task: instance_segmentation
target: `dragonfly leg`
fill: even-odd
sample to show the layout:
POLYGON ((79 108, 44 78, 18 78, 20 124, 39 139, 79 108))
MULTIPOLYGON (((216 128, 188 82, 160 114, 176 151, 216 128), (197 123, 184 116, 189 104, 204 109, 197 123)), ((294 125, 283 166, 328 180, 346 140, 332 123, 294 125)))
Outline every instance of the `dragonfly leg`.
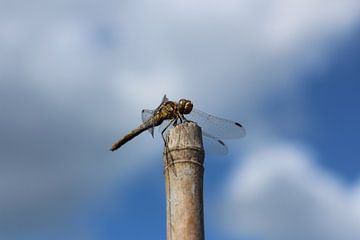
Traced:
POLYGON ((191 122, 193 121, 189 120, 186 118, 185 117, 182 113, 181 116, 182 121, 187 122, 191 122))
POLYGON ((154 138, 154 130, 155 124, 152 124, 152 128, 151 128, 150 132, 153 138, 154 138))
POLYGON ((173 123, 174 128, 176 125, 178 125, 178 121, 179 119, 177 117, 173 123))
POLYGON ((166 141, 164 137, 164 134, 167 129, 168 129, 171 124, 176 123, 174 122, 178 119, 175 119, 171 120, 167 126, 162 130, 161 134, 164 141, 166 144, 166 141))
MULTIPOLYGON (((169 150, 166 140, 164 136, 164 134, 167 129, 171 124, 175 124, 177 122, 177 118, 176 118, 172 120, 171 120, 169 124, 163 129, 161 133, 164 143, 165 147, 166 161, 168 161, 167 156, 168 152, 170 157, 172 167, 171 168, 175 176, 177 176, 176 172, 175 165, 173 165, 174 160, 170 151, 169 150)), ((165 164, 169 165, 168 162, 165 164)))

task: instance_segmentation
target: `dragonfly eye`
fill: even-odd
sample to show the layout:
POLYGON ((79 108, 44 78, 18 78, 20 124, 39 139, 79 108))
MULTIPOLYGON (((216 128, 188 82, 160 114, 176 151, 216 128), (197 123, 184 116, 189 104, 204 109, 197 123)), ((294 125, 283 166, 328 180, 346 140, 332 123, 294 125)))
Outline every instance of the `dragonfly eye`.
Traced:
POLYGON ((187 101, 185 105, 184 112, 184 114, 188 114, 192 111, 193 107, 193 105, 191 101, 187 101))
POLYGON ((182 114, 188 114, 192 111, 193 105, 190 100, 182 99, 179 102, 179 109, 182 114))

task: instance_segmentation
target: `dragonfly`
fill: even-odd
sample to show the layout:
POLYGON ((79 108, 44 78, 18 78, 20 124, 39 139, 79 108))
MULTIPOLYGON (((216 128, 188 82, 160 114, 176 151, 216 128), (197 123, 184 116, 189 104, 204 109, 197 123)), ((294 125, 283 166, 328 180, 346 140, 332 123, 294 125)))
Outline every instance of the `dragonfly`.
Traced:
POLYGON ((190 100, 184 99, 180 99, 178 102, 170 101, 165 94, 159 106, 153 110, 145 109, 142 110, 142 124, 127 134, 112 145, 110 150, 114 151, 143 132, 148 130, 154 138, 154 128, 159 127, 163 139, 166 145, 165 136, 170 129, 178 124, 191 121, 196 123, 201 127, 204 138, 203 139, 205 147, 205 151, 214 154, 225 155, 229 151, 222 139, 234 139, 243 137, 246 135, 244 127, 240 123, 215 116, 193 108, 193 104, 190 100))

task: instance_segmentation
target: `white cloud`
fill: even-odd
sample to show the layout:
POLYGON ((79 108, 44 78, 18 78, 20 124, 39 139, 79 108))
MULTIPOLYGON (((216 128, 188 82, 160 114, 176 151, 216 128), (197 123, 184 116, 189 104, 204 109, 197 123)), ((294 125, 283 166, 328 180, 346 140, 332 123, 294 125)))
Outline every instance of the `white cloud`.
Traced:
POLYGON ((224 203, 224 226, 226 231, 234 236, 241 235, 247 235, 267 240, 307 239, 312 240, 319 239, 336 240, 340 239, 353 240, 360 238, 360 199, 358 194, 360 190, 358 186, 353 187, 345 185, 338 177, 323 170, 315 164, 315 156, 310 152, 297 144, 277 144, 254 150, 246 156, 244 161, 235 171, 230 179, 224 203))
POLYGON ((266 98, 269 93, 274 93, 280 94, 286 91, 294 91, 302 81, 298 74, 305 70, 314 69, 325 60, 327 54, 334 46, 339 37, 351 30, 358 22, 360 5, 358 1, 284 1, 280 0, 268 1, 223 1, 220 6, 214 2, 205 4, 192 2, 164 2, 160 5, 147 5, 139 10, 139 5, 133 5, 129 7, 130 17, 125 20, 128 37, 125 46, 133 51, 130 56, 151 68, 161 68, 165 62, 178 67, 183 76, 184 94, 190 94, 194 99, 198 96, 211 102, 211 98, 221 97, 225 91, 230 98, 240 97, 245 106, 249 100, 254 104, 266 98), (141 43, 138 38, 146 38, 146 44, 141 43))
MULTIPOLYGON (((118 176, 133 176, 148 161, 140 162, 152 146, 140 153, 129 148, 116 156, 121 159, 131 154, 127 161, 105 164, 103 150, 119 135, 140 123, 140 110, 142 106, 147 108, 156 107, 164 93, 168 93, 170 98, 187 97, 195 101, 197 107, 222 115, 224 111, 236 118, 239 113, 233 109, 241 109, 241 114, 265 129, 260 137, 251 140, 251 145, 261 142, 271 127, 261 106, 273 94, 284 96, 297 94, 303 83, 298 73, 312 68, 322 62, 337 40, 351 31, 358 22, 360 1, 346 0, 290 1, 274 0, 205 2, 183 1, 104 1, 100 4, 90 1, 37 1, 29 3, 25 1, 2 1, 0 20, 0 106, 2 110, 0 167, 8 172, 0 175, 2 199, 0 209, 29 209, 28 215, 33 217, 46 206, 50 216, 57 216, 59 210, 53 207, 64 199, 53 197, 59 194, 69 196, 70 210, 76 201, 86 201, 88 192, 101 191, 102 185, 115 182, 118 176), (24 149, 15 148, 21 139, 24 149), (78 182, 75 191, 71 181, 78 182), (16 182, 24 184, 10 188, 16 182), (69 171, 65 166, 75 170, 69 171)), ((300 119, 302 113, 292 102, 288 108, 295 109, 300 119)), ((17 223, 4 218, 0 220, 14 227, 17 223)), ((50 222, 45 216, 43 224, 50 222)), ((250 124, 251 129, 260 129, 250 124)))

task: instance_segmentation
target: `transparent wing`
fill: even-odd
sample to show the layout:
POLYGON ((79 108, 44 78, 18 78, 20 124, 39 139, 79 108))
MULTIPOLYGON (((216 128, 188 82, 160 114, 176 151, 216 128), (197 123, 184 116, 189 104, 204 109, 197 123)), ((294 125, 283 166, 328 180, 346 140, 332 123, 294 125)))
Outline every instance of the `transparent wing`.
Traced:
MULTIPOLYGON (((151 118, 160 108, 163 104, 164 103, 168 101, 168 99, 165 94, 163 97, 161 102, 157 108, 153 110, 145 109, 142 110, 142 121, 145 122, 151 118)), ((154 126, 148 130, 153 137, 154 137, 154 126)))
POLYGON ((207 134, 208 133, 203 133, 204 138, 203 139, 203 143, 205 150, 205 154, 218 155, 225 155, 228 153, 228 149, 226 145, 221 140, 216 138, 212 136, 207 134))
MULTIPOLYGON (((154 114, 154 110, 143 109, 142 112, 142 122, 145 122, 151 118, 154 114)), ((154 137, 154 127, 150 128, 148 130, 153 137, 154 137)))
POLYGON ((151 118, 154 114, 154 110, 144 109, 142 110, 142 114, 141 118, 142 116, 142 121, 145 122, 151 118))
POLYGON ((230 139, 239 138, 245 136, 245 130, 241 124, 237 122, 232 121, 211 115, 196 109, 193 109, 191 113, 185 116, 188 119, 197 123, 201 127, 204 134, 207 134, 217 139, 230 139))
MULTIPOLYGON (((143 109, 142 112, 142 121, 144 122, 151 118, 154 115, 155 111, 156 110, 143 109)), ((172 128, 173 128, 173 124, 169 125, 169 124, 171 120, 164 120, 158 127, 159 132, 162 132, 168 125, 168 127, 164 133, 166 135, 168 131, 172 128)), ((151 128, 150 127, 149 131, 153 136, 154 128, 151 128)))
POLYGON ((160 105, 158 106, 160 106, 165 102, 169 101, 169 100, 166 95, 166 93, 163 97, 163 98, 160 105))
MULTIPOLYGON (((217 155, 225 155, 229 152, 227 147, 221 140, 214 137, 208 134, 203 132, 203 142, 206 154, 217 155)), ((171 120, 164 120, 164 121, 159 127, 159 132, 162 132, 168 125, 168 127, 164 133, 164 137, 168 134, 169 130, 173 128, 174 126, 173 124, 169 125, 170 121, 171 120)), ((142 121, 144 122, 146 121, 153 116, 154 111, 152 110, 144 109, 142 112, 142 121)), ((150 129, 148 130, 152 130, 152 133, 154 128, 150 129)))

